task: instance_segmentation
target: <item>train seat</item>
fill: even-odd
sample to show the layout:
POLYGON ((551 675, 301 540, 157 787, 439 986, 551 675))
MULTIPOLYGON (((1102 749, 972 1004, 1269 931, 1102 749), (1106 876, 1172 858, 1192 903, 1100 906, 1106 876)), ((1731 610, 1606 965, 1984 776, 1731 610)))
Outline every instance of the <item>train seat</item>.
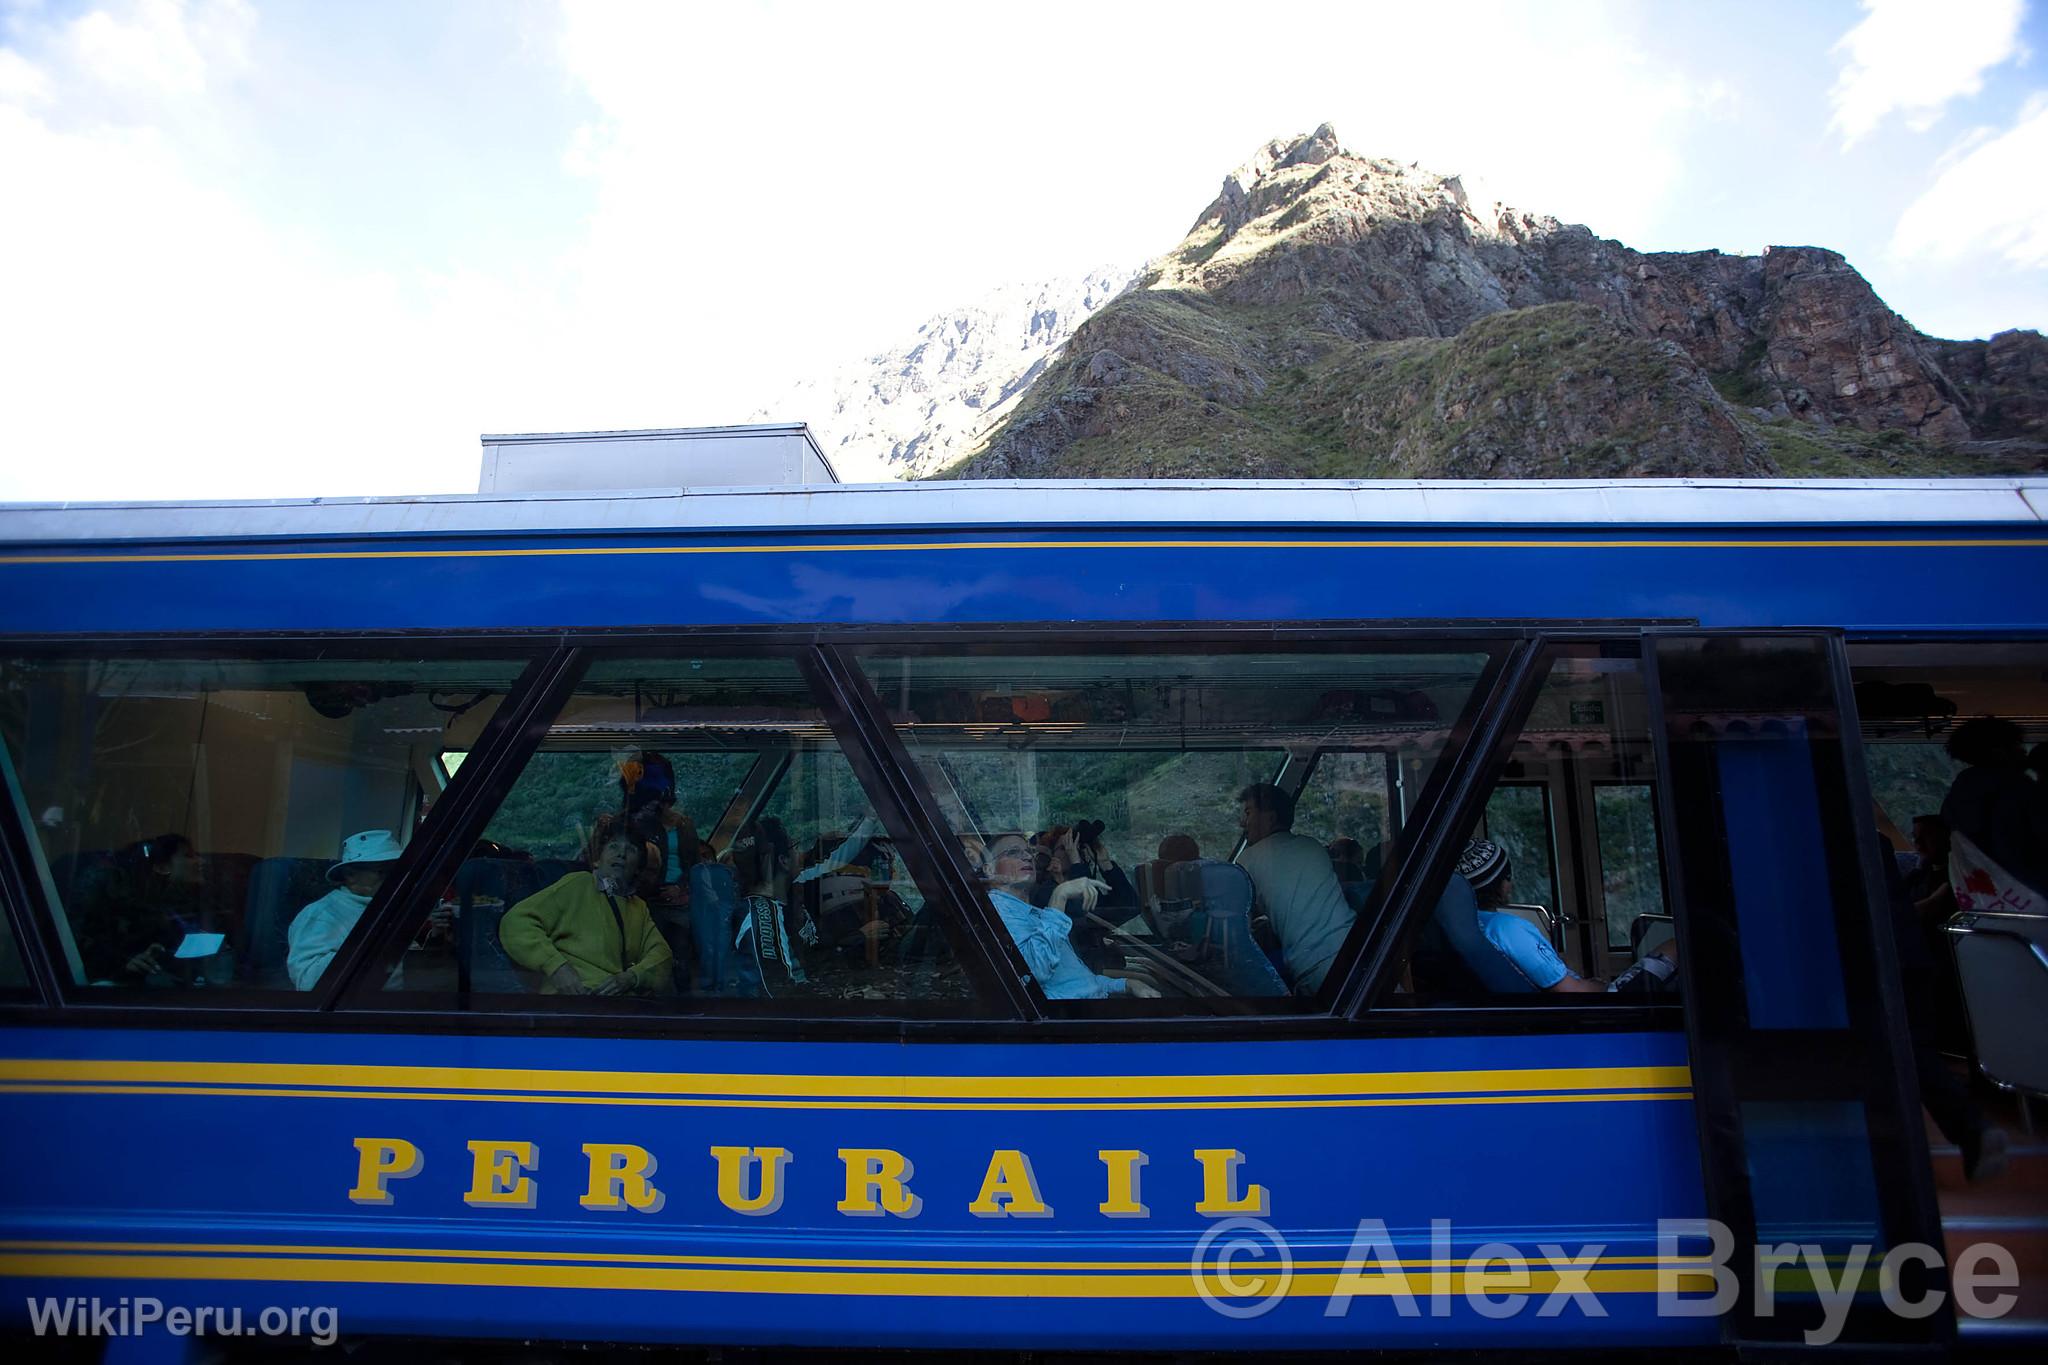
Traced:
POLYGON ((1530 904, 1505 904, 1497 907, 1499 911, 1523 920, 1539 930, 1547 941, 1557 947, 1558 941, 1556 918, 1547 907, 1530 904))
POLYGON ((334 888, 325 875, 332 860, 282 857, 260 859, 249 871, 246 906, 237 953, 237 975, 243 984, 264 989, 290 990, 292 985, 286 967, 290 924, 302 909, 334 888))
POLYGON ((1234 996, 1278 997, 1290 994, 1284 979, 1253 935, 1251 923, 1255 892, 1249 873, 1236 864, 1203 858, 1167 865, 1157 880, 1163 893, 1154 921, 1165 937, 1196 944, 1200 954, 1193 966, 1234 996))
POLYGON ((1440 964, 1449 968, 1447 985, 1476 987, 1481 994, 1518 994, 1532 992, 1536 988, 1512 961, 1489 941, 1480 926, 1478 901, 1469 881, 1453 873, 1432 912, 1431 928, 1441 941, 1440 964))
POLYGON ((114 867, 114 856, 106 851, 90 850, 54 856, 49 863, 50 875, 59 903, 68 908, 84 904, 90 889, 112 874, 114 867))
POLYGON ((523 860, 499 858, 470 858, 458 870, 452 886, 458 907, 457 952, 470 990, 485 993, 523 993, 535 988, 530 973, 523 973, 504 952, 497 930, 507 910, 542 887, 537 865, 523 860))
POLYGON ((692 956, 691 989, 696 995, 753 998, 762 994, 762 983, 751 957, 736 951, 735 942, 738 885, 732 868, 717 863, 698 863, 689 872, 690 896, 689 919, 692 956))
POLYGON ((2048 1034, 2048 918, 2013 914, 1966 914, 1955 917, 1948 928, 1979 1070, 1994 1083, 2028 1097, 2048 1097, 2048 1052, 2039 1041, 2048 1034))

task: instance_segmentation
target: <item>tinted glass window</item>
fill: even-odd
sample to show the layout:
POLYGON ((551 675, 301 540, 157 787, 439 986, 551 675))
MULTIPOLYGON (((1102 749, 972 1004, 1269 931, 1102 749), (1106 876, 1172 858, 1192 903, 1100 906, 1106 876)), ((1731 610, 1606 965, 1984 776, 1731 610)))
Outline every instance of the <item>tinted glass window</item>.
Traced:
POLYGON ((18 658, 0 661, 0 731, 18 796, 34 827, 40 875, 55 902, 62 973, 93 990, 131 989, 141 999, 171 1004, 192 988, 291 992, 314 985, 446 780, 437 755, 474 740, 523 666, 522 660, 18 658))
POLYGON ((955 828, 1035 830, 1097 817, 1104 821, 1103 839, 1108 846, 1156 856, 1159 844, 1180 833, 1226 857, 1241 838, 1235 809, 1224 805, 1192 806, 1189 792, 1237 790, 1250 783, 1271 781, 1280 774, 1284 751, 1263 750, 1173 753, 1107 750, 1044 751, 1026 766, 1006 752, 928 751, 918 754, 920 766, 955 828))
POLYGON ((1663 900, 1655 805, 1655 761, 1640 660, 1619 656, 1620 645, 1557 648, 1522 730, 1487 797, 1483 816, 1459 850, 1449 882, 1416 931, 1398 1004, 1520 1004, 1677 1001, 1679 988, 1670 922, 1663 900))
MULTIPOLYGON (((516 785, 495 812, 484 834, 487 841, 540 858, 575 859, 581 856, 594 823, 620 804, 620 757, 608 751, 544 751, 533 756, 516 785)), ((667 756, 675 774, 676 809, 693 828, 711 834, 760 754, 756 750, 679 752, 667 756)))
POLYGON ((987 887, 991 906, 1024 955, 1054 1011, 1312 1009, 1373 889, 1373 873, 1399 835, 1390 771, 1419 787, 1436 767, 1492 656, 1479 647, 1376 652, 1086 653, 1007 652, 871 654, 864 669, 987 887))
POLYGON ((1912 819, 1939 812, 1947 793, 1963 766, 1949 757, 1942 742, 1913 737, 1902 740, 1885 737, 1881 721, 1866 741, 1866 765, 1873 796, 1890 819, 1896 820, 1899 828, 1909 831, 1912 819))
POLYGON ((28 977, 12 927, 4 918, 0 918, 0 993, 13 994, 24 991, 28 985, 28 977))
POLYGON ((1626 949, 1645 931, 1644 917, 1667 917, 1653 790, 1648 784, 1606 783, 1594 787, 1594 806, 1608 947, 1626 949))
MULTIPOLYGON (((1908 893, 1931 925, 1957 910, 2037 912, 2048 892, 2048 739, 2048 646, 2038 642, 1948 642, 1933 644, 1862 643, 1849 645, 1864 760, 1881 830, 1908 893)), ((1960 1052, 1964 1041, 1952 1021, 1942 1030, 1960 1052)), ((1946 964, 1949 946, 1941 940, 1931 944, 1936 960, 1946 964)))
POLYGON ((425 916, 381 990, 386 1004, 539 1012, 973 1013, 981 1009, 955 951, 950 921, 912 872, 903 832, 884 820, 826 720, 795 658, 767 657, 602 658, 591 665, 490 817, 480 840, 425 916))
POLYGON ((1390 760, 1391 750, 1344 751, 1326 750, 1317 755, 1297 799, 1293 829, 1324 842, 1345 878, 1370 883, 1378 878, 1387 848, 1400 824, 1401 762, 1390 760))
POLYGON ((1547 788, 1529 783, 1497 786, 1486 805, 1486 837, 1500 844, 1513 862, 1518 900, 1549 908, 1557 905, 1547 788))
MULTIPOLYGON (((1916 955, 1917 926, 1875 857, 1877 820, 1847 728, 1838 642, 1815 636, 1714 634, 1651 637, 1661 706, 1673 869, 1684 910, 1681 938, 1691 981, 1693 1083, 1703 1112, 1734 1117, 1701 1127, 1708 1207, 1742 1245, 1769 1244, 1797 1235, 1825 1257, 1939 1239, 1907 1044, 1925 1038, 1921 1006, 1926 972, 1897 973, 1891 958, 1916 955)), ((1879 1340, 1902 1345, 1936 1324, 1930 1316, 1906 1323, 1877 1302, 1876 1285, 1866 1280, 1841 1326, 1844 1342, 1879 1340)), ((1754 1312, 1748 1294, 1739 1297, 1731 1328, 1749 1339, 1788 1339, 1820 1320, 1819 1305, 1784 1294, 1770 1313, 1754 1312)), ((1922 736, 1938 693, 1904 678, 1890 698, 1859 688, 1858 703, 1887 701, 1891 724, 1912 723, 1922 736)), ((2031 802, 2037 795, 2023 769, 2022 730, 2008 723, 1997 760, 2004 789, 2031 802)), ((1934 1058, 1927 1071, 1929 1095, 1946 1065, 1934 1058)))

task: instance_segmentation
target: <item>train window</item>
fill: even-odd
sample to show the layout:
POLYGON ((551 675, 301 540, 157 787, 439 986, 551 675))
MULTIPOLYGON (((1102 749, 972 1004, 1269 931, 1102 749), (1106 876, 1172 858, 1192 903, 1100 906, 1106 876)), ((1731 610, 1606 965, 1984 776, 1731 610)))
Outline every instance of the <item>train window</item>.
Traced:
POLYGON ((437 753, 480 732, 525 661, 426 659, 33 658, 0 659, 0 730, 17 799, 34 827, 39 876, 54 904, 60 974, 93 997, 123 991, 142 1003, 193 1003, 189 990, 278 992, 296 1001, 358 921, 367 899, 444 783, 437 753))
POLYGON ((1061 653, 1013 648, 869 654, 862 662, 903 743, 927 776, 943 816, 986 875, 991 906, 1022 950, 1054 1014, 1307 1010, 1326 980, 1401 826, 1391 807, 1401 783, 1419 788, 1435 768, 1496 653, 1484 645, 1353 652, 1061 653))
POLYGON ((901 851, 905 836, 882 819, 792 656, 603 659, 592 664, 484 826, 482 838, 416 928, 395 973, 380 982, 384 1004, 500 1011, 783 1014, 980 1012, 950 936, 951 929, 901 851))
POLYGON ((1654 817, 1655 775, 1647 696, 1633 645, 1560 646, 1520 734, 1488 797, 1482 819, 1461 848, 1447 886, 1416 932, 1396 1005, 1419 1005, 1676 1000, 1677 976, 1654 817))
POLYGON ((1966 867, 1978 868, 2003 889, 1971 898, 2012 904, 2014 896, 2048 894, 2048 803, 2042 796, 2048 756, 2048 645, 2032 642, 1948 642, 1933 644, 1878 642, 1849 645, 1856 707, 1868 777, 1880 824, 1912 897, 1935 923, 1957 908, 1950 880, 1956 835, 1968 844, 1966 867))
POLYGON ((1484 826, 1485 837, 1500 845, 1513 862, 1518 896, 1541 906, 1556 906, 1554 867, 1555 861, 1550 815, 1549 791, 1544 784, 1522 782, 1502 782, 1487 799, 1484 826))
POLYGON ((12 926, 0 917, 0 997, 16 995, 25 992, 28 985, 28 978, 12 926))
POLYGON ((1181 754, 1081 750, 1037 753, 1029 765, 1019 764, 1010 753, 949 752, 933 749, 917 753, 918 762, 954 828, 983 831, 1006 827, 1031 831, 1088 817, 1074 812, 1102 812, 1104 848, 1134 851, 1138 862, 1177 835, 1227 858, 1241 837, 1236 807, 1227 800, 1194 807, 1184 800, 1189 790, 1233 793, 1252 783, 1268 782, 1278 774, 1285 754, 1273 749, 1181 754), (1040 793, 1058 793, 1058 806, 1046 807, 1040 793))
MULTIPOLYGON (((1662 860, 1658 847, 1654 789, 1647 783, 1599 782, 1592 785, 1601 897, 1604 902, 1608 949, 1621 950, 1641 944, 1652 923, 1669 919, 1663 896, 1662 860)), ((1657 936, 1666 936, 1661 926, 1657 936)))
MULTIPOLYGON (((620 759, 608 751, 543 751, 532 756, 520 779, 493 814, 484 834, 485 844, 542 859, 575 860, 581 857, 593 826, 620 803, 620 759)), ((759 756, 752 749, 735 752, 677 751, 666 756, 674 771, 678 825, 710 835, 759 756)))
POLYGON ((1378 881, 1386 850, 1401 822, 1402 763, 1390 762, 1387 750, 1325 750, 1314 757, 1313 767, 1305 771, 1296 803, 1293 829, 1325 844, 1339 870, 1341 880, 1364 884, 1378 881))

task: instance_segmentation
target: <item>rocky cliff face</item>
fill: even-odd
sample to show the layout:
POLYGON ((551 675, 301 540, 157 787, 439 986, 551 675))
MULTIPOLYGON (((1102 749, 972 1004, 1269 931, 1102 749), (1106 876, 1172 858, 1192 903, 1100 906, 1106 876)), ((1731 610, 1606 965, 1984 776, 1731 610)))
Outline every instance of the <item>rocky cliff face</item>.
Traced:
POLYGON ((825 376, 797 382, 786 395, 749 416, 752 421, 806 420, 844 482, 862 482, 916 477, 961 458, 1013 409, 1019 397, 1044 370, 1079 325, 1132 282, 1138 269, 1103 267, 1072 278, 998 288, 971 305, 930 318, 905 345, 868 356, 825 376))
POLYGON ((1328 124, 1307 137, 1269 144, 1230 176, 1179 246, 1153 264, 1135 286, 1086 321, 978 452, 950 472, 967 477, 1162 476, 1476 477, 1987 473, 2039 468, 2048 458, 2048 343, 2036 332, 2007 332, 1987 342, 1935 341, 1892 312, 1839 254, 1815 247, 1774 247, 1761 256, 1637 252, 1576 226, 1471 199, 1459 178, 1344 152, 1328 124))

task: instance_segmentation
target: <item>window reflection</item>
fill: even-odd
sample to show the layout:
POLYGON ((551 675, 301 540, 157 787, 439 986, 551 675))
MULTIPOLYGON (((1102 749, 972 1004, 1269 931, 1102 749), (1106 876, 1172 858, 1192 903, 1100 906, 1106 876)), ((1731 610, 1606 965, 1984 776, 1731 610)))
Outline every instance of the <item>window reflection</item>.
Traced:
POLYGON ((1559 648, 1520 735, 1487 795, 1483 817, 1461 845, 1446 886, 1417 930, 1396 1004, 1538 1004, 1548 1000, 1635 1002, 1677 999, 1676 946, 1664 894, 1655 816, 1655 767, 1640 662, 1605 645, 1559 648))
POLYGON ((1184 1009, 1312 1009, 1403 828, 1398 803, 1432 773, 1492 656, 1484 651, 1415 650, 1378 653, 1300 652, 1026 654, 1018 651, 868 656, 865 670, 969 858, 983 870, 992 903, 1050 1002, 1088 1001, 1087 1009, 1142 1009, 1155 994, 1184 1009))
POLYGON ((591 666, 496 809, 439 902, 446 938, 436 938, 429 914, 385 992, 394 999, 441 1008, 684 1011, 712 1008, 758 1013, 979 1009, 947 930, 842 749, 794 658, 724 657, 603 659, 591 666))
POLYGON ((98 989, 128 988, 147 1000, 192 987, 293 991, 293 933, 303 926, 311 986, 358 921, 367 898, 347 891, 347 878, 368 875, 349 847, 375 836, 386 871, 447 781, 434 756, 473 743, 524 663, 518 660, 40 658, 0 660, 0 735, 19 799, 34 824, 41 874, 56 899, 59 967, 73 982, 98 989))

